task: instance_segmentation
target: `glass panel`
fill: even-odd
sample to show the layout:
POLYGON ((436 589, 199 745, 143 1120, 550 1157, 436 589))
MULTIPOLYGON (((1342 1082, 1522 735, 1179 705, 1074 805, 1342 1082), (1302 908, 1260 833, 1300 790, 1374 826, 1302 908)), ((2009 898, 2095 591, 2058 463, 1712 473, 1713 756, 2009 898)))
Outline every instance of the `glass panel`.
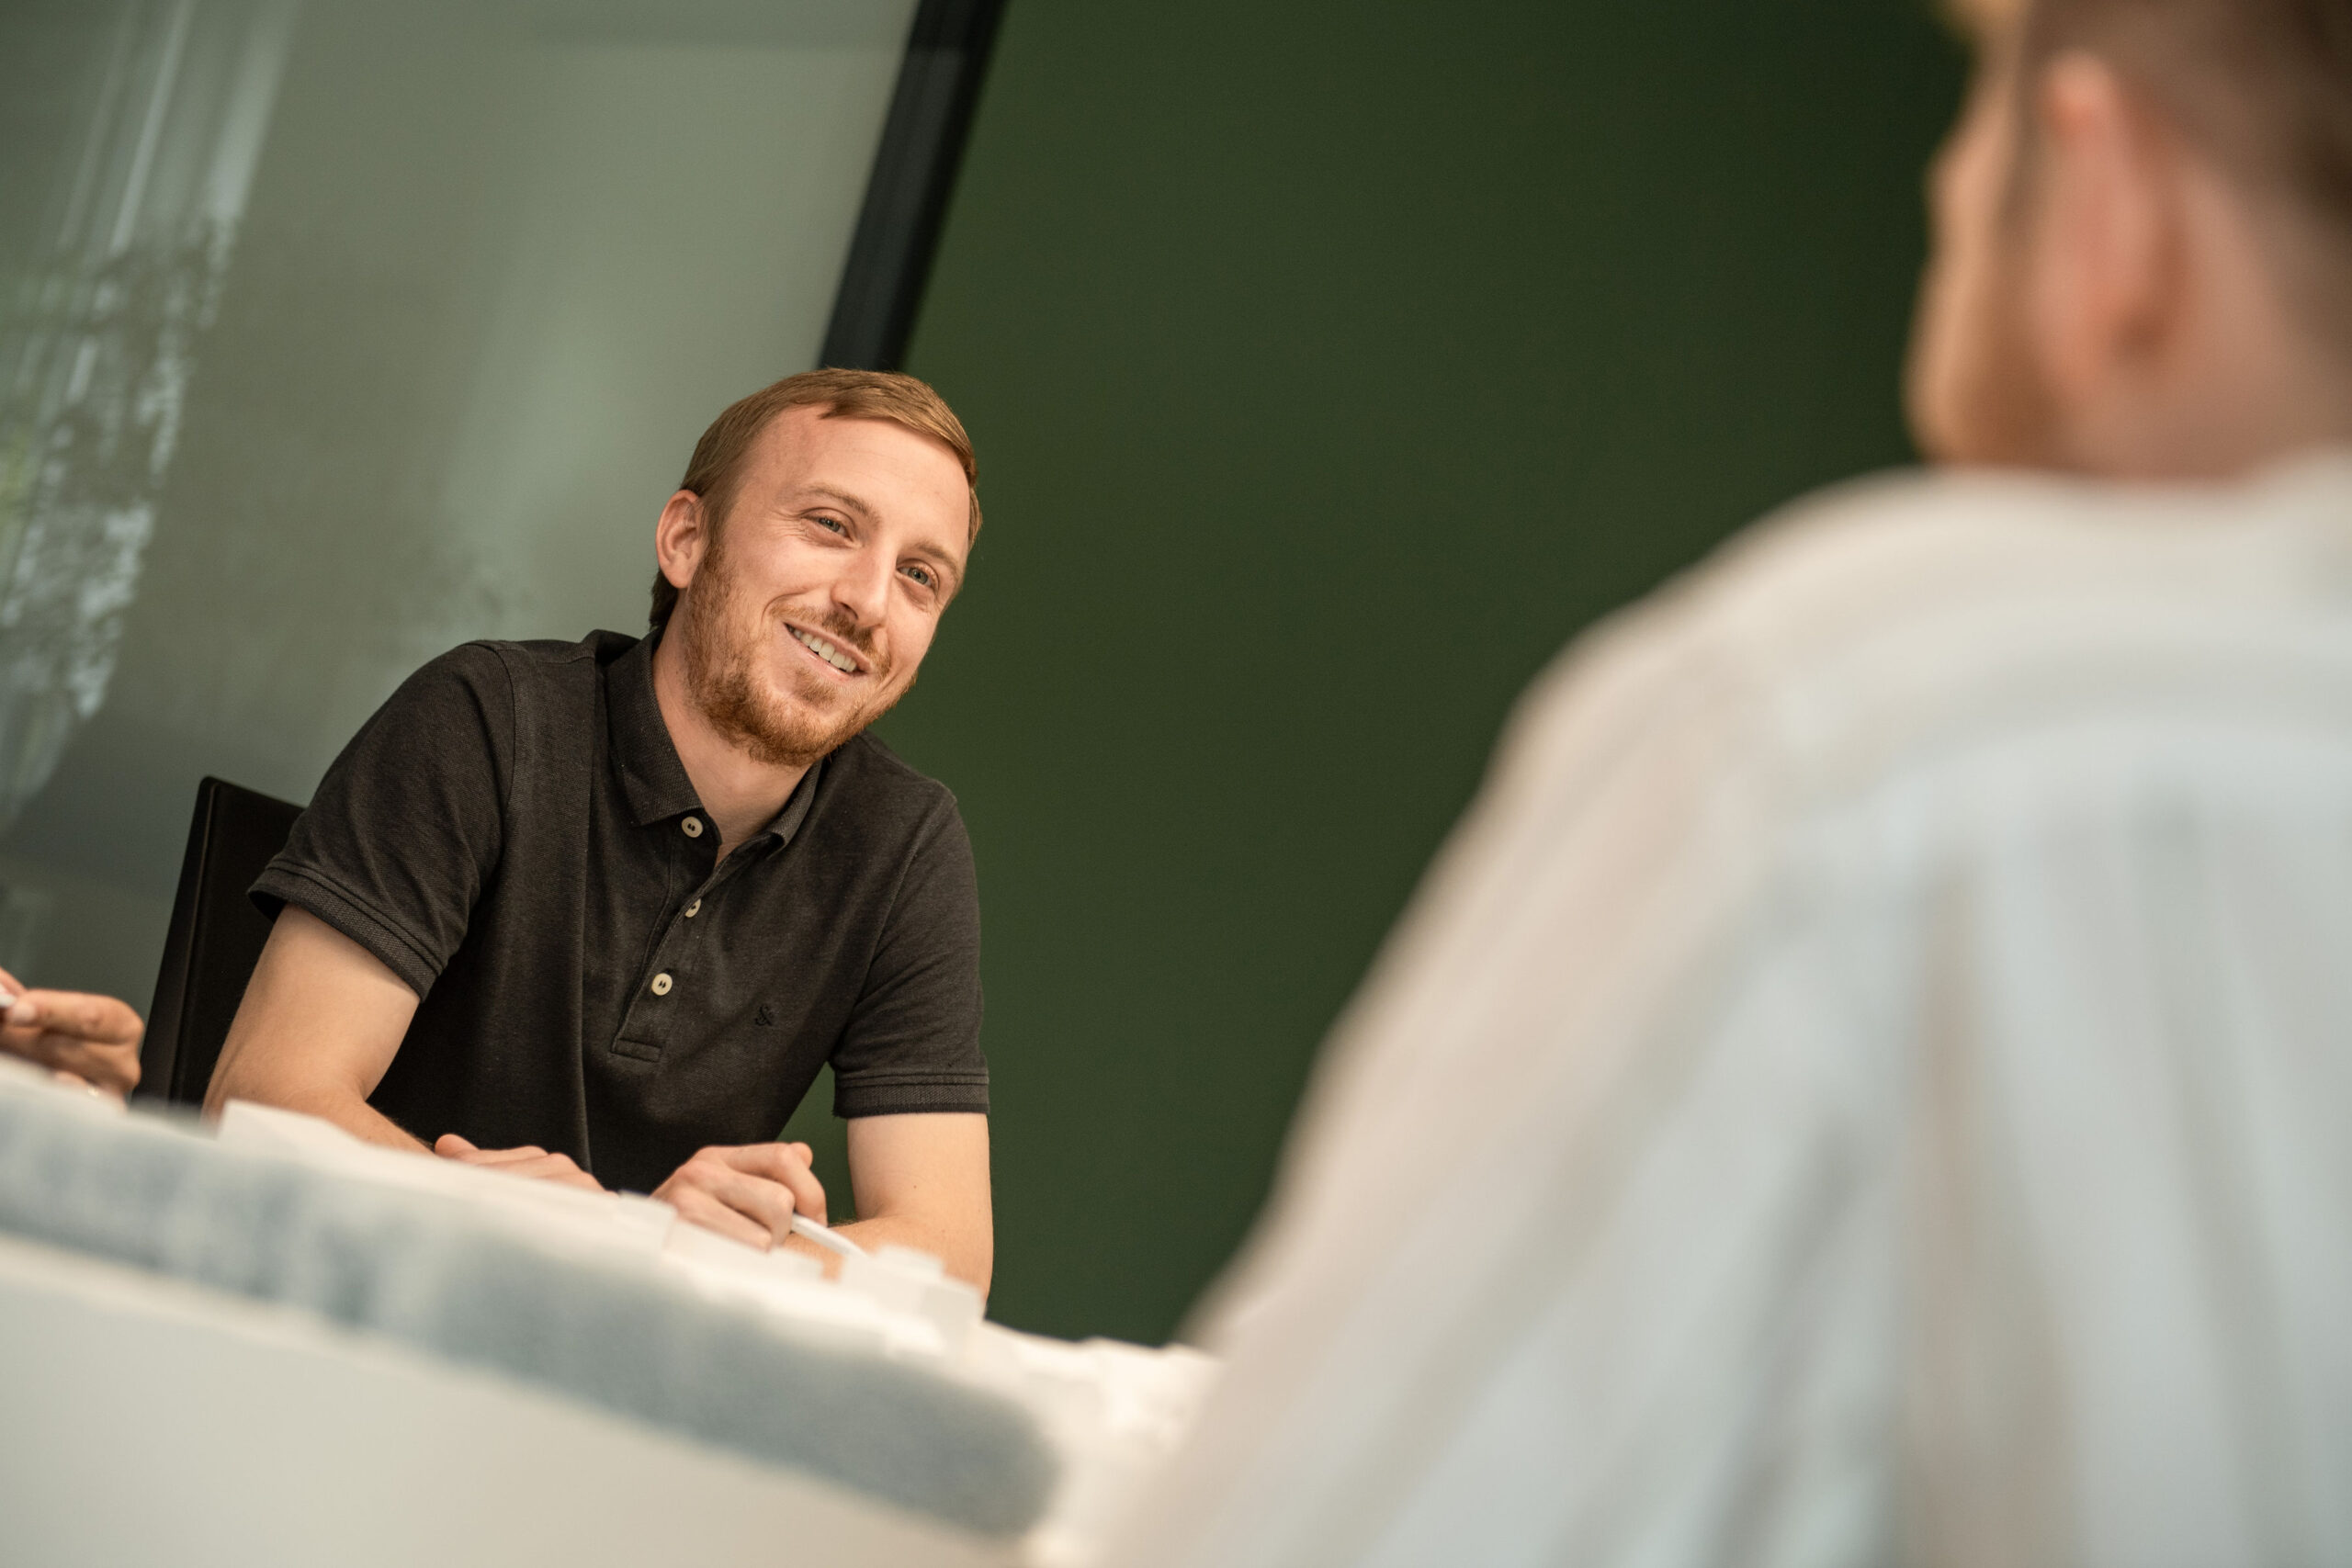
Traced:
POLYGON ((459 640, 642 627, 653 520, 705 423, 736 395, 815 362, 914 9, 914 0, 19 0, 0 11, 0 964, 39 983, 105 989, 147 1004, 198 781, 206 773, 300 801, 344 741, 409 670, 459 640))

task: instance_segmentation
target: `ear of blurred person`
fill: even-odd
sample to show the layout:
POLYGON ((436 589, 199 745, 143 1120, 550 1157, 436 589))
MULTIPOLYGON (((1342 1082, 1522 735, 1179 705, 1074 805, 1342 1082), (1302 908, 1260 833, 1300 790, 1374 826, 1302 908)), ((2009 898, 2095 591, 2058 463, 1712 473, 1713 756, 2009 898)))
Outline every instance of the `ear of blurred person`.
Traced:
POLYGON ((1973 0, 1978 78, 1931 179, 1935 252, 1922 286, 1906 395, 1932 473, 1883 478, 1799 504, 1577 645, 1521 700, 1483 787, 1327 1044, 1260 1225, 1194 1325, 1228 1367, 1191 1439, 1104 1559, 1132 1565, 1411 1564, 2323 1562, 2352 1557, 2352 1372, 2341 1325, 2352 1314, 2352 0, 1973 0))
POLYGON ((143 1021, 128 1004, 112 997, 27 987, 5 971, 0 971, 0 1050, 50 1068, 59 1078, 120 1100, 139 1082, 143 1021))
MULTIPOLYGON (((2232 85, 2199 80, 2195 51, 2223 60, 2295 42, 2214 36, 2178 3, 2133 8, 2109 4, 1983 7, 1972 13, 1982 62, 1964 109, 1930 176, 1935 252, 1923 287, 1907 388, 1912 422, 1923 450, 1943 463, 2047 468, 2120 479, 2221 479, 2352 433, 2352 309, 2342 282, 2352 261, 2352 130, 2345 108, 2291 73, 2270 88, 2288 106, 2318 92, 2310 124, 2262 130, 2263 108, 2229 101, 2232 85)), ((2348 62, 2323 58, 2305 67, 2322 75, 2348 62)), ((2263 0, 2256 11, 2300 9, 2263 0)), ((2329 6, 2305 6, 2317 26, 2329 6)))

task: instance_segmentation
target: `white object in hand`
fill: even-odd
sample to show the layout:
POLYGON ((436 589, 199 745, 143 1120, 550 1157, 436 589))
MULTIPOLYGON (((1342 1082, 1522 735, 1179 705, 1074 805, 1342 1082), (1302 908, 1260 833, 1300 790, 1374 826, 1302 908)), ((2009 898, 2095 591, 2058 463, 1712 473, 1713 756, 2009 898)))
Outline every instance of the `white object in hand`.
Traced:
POLYGON ((865 1256, 865 1249, 856 1242, 804 1214, 796 1213, 793 1216, 790 1228, 794 1234, 800 1235, 820 1247, 846 1258, 865 1256))

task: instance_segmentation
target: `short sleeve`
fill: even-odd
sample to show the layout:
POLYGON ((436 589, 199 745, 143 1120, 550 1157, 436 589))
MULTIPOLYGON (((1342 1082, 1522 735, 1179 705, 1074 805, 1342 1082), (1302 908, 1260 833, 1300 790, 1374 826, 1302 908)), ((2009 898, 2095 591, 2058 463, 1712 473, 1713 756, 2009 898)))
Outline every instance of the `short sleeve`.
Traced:
POLYGON ((894 898, 864 987, 831 1062, 835 1072, 834 1113, 845 1118, 914 1112, 980 1112, 989 1111, 987 1065, 980 1047, 979 915, 976 874, 968 837, 952 799, 943 790, 941 802, 918 837, 894 898))
POLYGON ((494 649, 472 643, 436 659, 411 676, 358 732, 326 773, 311 804, 298 820, 286 849, 269 863, 251 891, 255 904, 272 919, 288 903, 304 909, 366 948, 423 998, 462 942, 475 906, 498 865, 513 754, 514 701, 510 676, 494 649))

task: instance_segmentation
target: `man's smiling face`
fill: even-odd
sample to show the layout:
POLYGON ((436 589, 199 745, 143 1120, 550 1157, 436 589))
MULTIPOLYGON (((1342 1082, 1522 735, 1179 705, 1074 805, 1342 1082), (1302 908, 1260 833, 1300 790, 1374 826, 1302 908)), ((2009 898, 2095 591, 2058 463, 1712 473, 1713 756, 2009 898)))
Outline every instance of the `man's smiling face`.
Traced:
POLYGON ((806 764, 842 744, 878 718, 911 686, 945 606, 962 582, 968 547, 970 493, 960 462, 944 446, 897 423, 872 418, 826 418, 819 406, 797 406, 776 417, 752 447, 721 522, 705 518, 695 559, 670 576, 684 589, 673 630, 680 637, 690 694, 712 725, 763 762, 806 764))

